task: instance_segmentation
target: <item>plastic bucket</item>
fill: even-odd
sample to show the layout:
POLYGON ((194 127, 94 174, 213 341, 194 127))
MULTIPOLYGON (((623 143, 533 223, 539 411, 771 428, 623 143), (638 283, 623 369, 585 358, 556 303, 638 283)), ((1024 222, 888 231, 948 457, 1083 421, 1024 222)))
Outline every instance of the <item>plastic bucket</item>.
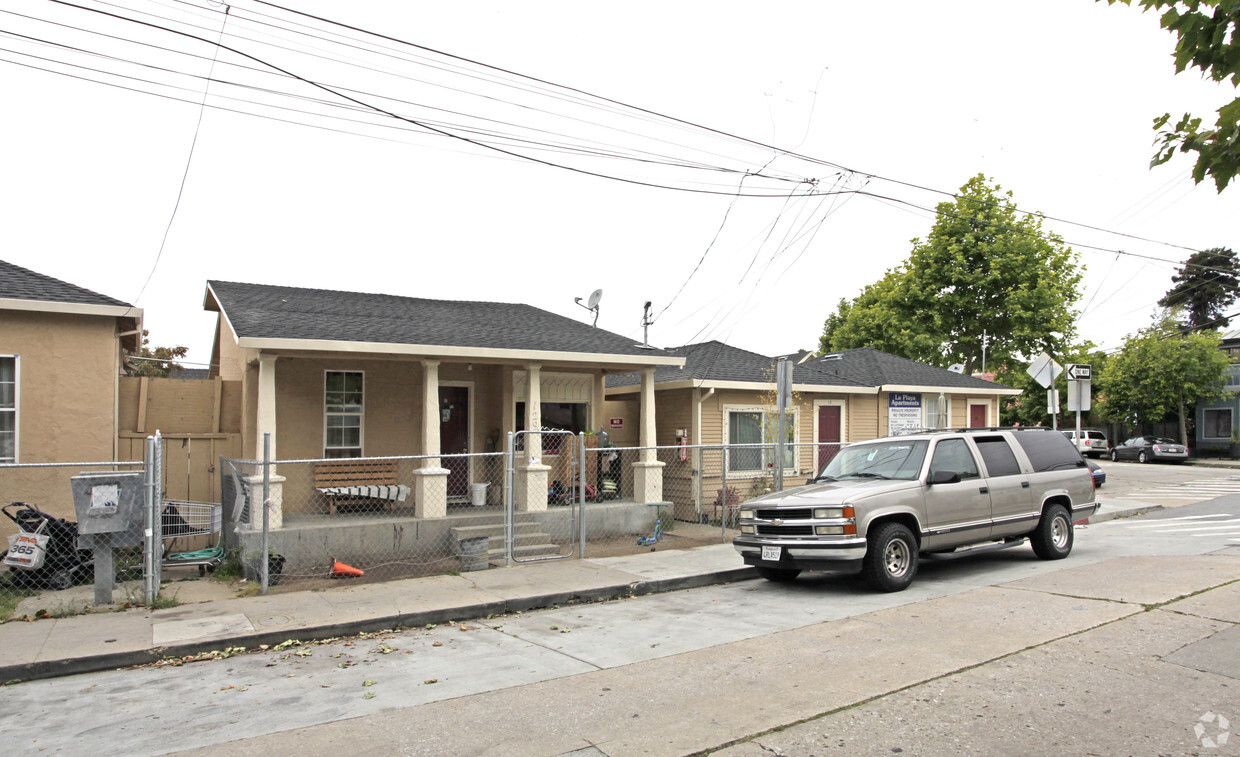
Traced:
POLYGON ((487 495, 487 490, 490 484, 489 483, 475 483, 471 485, 471 504, 476 507, 481 507, 486 505, 487 495))

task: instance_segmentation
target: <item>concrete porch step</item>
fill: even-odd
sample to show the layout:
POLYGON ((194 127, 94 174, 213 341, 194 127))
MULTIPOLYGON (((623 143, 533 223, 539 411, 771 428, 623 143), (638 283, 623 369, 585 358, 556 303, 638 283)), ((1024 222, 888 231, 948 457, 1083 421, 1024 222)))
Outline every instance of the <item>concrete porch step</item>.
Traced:
MULTIPOLYGON (((453 540, 459 540, 467 538, 486 536, 492 538, 503 538, 505 533, 504 523, 467 526, 454 526, 449 529, 453 540)), ((539 523, 532 521, 514 523, 514 534, 518 535, 539 533, 539 523)))
MULTIPOLYGON (((537 543, 539 544, 514 545, 514 556, 518 559, 526 557, 530 557, 559 554, 562 550, 559 545, 548 543, 537 543)), ((489 549, 487 555, 492 564, 502 564, 505 560, 504 550, 502 544, 500 548, 489 549)))

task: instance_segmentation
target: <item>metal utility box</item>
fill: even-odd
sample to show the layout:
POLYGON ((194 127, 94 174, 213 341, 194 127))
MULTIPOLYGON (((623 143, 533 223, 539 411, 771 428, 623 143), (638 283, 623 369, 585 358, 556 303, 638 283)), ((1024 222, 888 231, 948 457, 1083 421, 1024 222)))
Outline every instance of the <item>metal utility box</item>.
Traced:
MULTIPOLYGON (((80 536, 107 534, 105 543, 113 547, 133 547, 143 545, 143 496, 144 474, 140 471, 128 472, 97 472, 81 473, 71 478, 71 483, 80 536)), ((95 541, 90 538, 82 541, 95 541)))

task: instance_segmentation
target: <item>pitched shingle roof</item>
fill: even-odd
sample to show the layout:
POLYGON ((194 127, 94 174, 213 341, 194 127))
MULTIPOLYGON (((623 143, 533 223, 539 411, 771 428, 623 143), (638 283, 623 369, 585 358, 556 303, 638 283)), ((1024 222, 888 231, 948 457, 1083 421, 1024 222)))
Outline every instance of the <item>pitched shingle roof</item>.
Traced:
POLYGON ((127 303, 7 262, 0 259, 0 299, 8 299, 105 306, 133 307, 127 303))
POLYGON ((986 389, 1007 388, 993 382, 954 372, 887 353, 868 347, 827 354, 807 361, 802 365, 815 365, 821 369, 838 370, 840 375, 870 386, 914 386, 986 389))
MULTIPOLYGON (((774 384, 774 358, 729 346, 716 340, 668 350, 671 354, 684 357, 686 361, 683 369, 667 366, 656 367, 655 384, 679 381, 705 381, 774 384)), ((856 388, 864 385, 809 363, 794 366, 793 383, 856 388)), ((607 377, 607 388, 638 385, 641 379, 635 374, 615 374, 607 377)))
POLYGON ((642 348, 632 339, 524 304, 438 300, 387 295, 217 281, 208 281, 208 309, 212 294, 240 340, 316 341, 474 348, 626 356, 646 360, 624 360, 628 363, 667 361, 671 356, 664 350, 642 348))

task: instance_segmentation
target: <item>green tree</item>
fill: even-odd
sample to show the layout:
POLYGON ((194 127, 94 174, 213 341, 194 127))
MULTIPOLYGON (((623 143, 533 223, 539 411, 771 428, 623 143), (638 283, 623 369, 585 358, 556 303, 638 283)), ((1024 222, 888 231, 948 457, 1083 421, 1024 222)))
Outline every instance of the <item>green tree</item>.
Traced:
POLYGON ((145 359, 133 361, 134 365, 127 371, 128 376, 169 377, 173 372, 185 369, 174 360, 184 358, 188 352, 188 348, 184 346, 168 347, 150 347, 149 330, 142 330, 142 346, 138 357, 145 359))
MULTIPOLYGON (((1233 87, 1240 86, 1240 3, 1235 0, 1135 0, 1144 11, 1162 10, 1160 25, 1178 36, 1174 58, 1176 73, 1183 73, 1191 64, 1216 83, 1230 79, 1233 87)), ((1199 183, 1208 176, 1212 177, 1220 193, 1240 169, 1240 97, 1218 109, 1215 125, 1203 128, 1201 117, 1184 114, 1171 130, 1164 130, 1172 118, 1169 112, 1154 120, 1154 128, 1158 130, 1157 149, 1151 161, 1151 167, 1166 163, 1178 152, 1195 152, 1197 156, 1193 174, 1194 181, 1199 183)), ((1110 5, 1119 2, 1130 6, 1134 0, 1106 0, 1110 5)))
POLYGON ((1184 326, 1192 330, 1217 329, 1225 325, 1224 312, 1240 293, 1240 263, 1232 250, 1225 248, 1214 248, 1193 253, 1172 277, 1173 286, 1158 303, 1164 307, 1182 308, 1187 317, 1184 326))
POLYGON ((820 347, 826 351, 868 346, 941 367, 962 363, 968 373, 981 365, 983 336, 988 340, 988 364, 997 365, 1014 360, 1016 354, 1033 354, 1044 348, 1060 349, 1071 339, 1074 326, 1072 307, 1077 300, 1081 271, 1078 256, 1057 236, 1043 230, 1041 216, 1018 213, 1009 193, 978 175, 966 182, 956 200, 938 205, 938 216, 926 240, 914 239, 909 259, 866 288, 852 302, 842 301, 826 320, 820 347))
POLYGON ((1187 442, 1187 411, 1198 403, 1224 397, 1225 376, 1229 361, 1225 353, 1219 349, 1220 337, 1215 331, 1184 333, 1179 327, 1175 311, 1159 313, 1152 325, 1127 338, 1119 353, 1113 355, 1104 368, 1102 378, 1106 389, 1098 397, 1103 416, 1133 424, 1158 422, 1173 412, 1178 415, 1181 441, 1187 442))

